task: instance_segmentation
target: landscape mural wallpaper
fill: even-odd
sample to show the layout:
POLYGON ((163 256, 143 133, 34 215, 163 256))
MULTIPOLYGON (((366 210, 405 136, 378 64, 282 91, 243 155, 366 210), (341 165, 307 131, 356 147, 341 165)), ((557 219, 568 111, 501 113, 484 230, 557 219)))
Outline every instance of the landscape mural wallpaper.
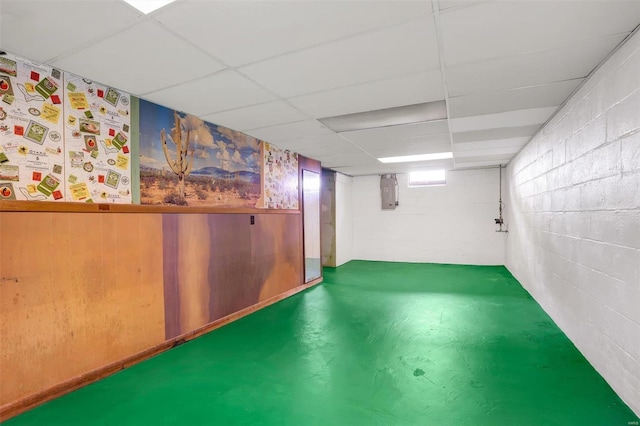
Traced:
POLYGON ((260 141, 240 132, 206 122, 192 115, 183 113, 140 99, 140 164, 141 204, 155 204, 222 207, 263 207, 261 196, 261 170, 262 158, 260 141))

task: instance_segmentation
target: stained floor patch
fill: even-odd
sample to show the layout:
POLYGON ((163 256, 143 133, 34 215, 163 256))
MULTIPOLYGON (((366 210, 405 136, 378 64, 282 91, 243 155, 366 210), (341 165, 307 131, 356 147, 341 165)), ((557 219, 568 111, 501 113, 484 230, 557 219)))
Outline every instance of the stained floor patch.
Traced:
POLYGON ((325 269, 325 283, 96 383, 48 403, 7 422, 6 426, 35 425, 457 425, 625 425, 638 420, 505 268, 353 261, 337 269, 325 269))

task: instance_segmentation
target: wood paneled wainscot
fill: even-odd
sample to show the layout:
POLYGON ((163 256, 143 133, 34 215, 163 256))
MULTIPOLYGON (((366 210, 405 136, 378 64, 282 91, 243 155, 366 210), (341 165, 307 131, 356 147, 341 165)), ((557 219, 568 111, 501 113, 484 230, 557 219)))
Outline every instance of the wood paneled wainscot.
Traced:
POLYGON ((157 208, 142 206, 70 205, 47 207, 50 203, 30 203, 31 211, 21 201, 0 205, 0 415, 0 420, 114 372, 184 340, 189 339, 303 289, 302 219, 299 211, 240 210, 229 213, 157 208))
POLYGON ((0 212, 0 363, 0 406, 158 345, 164 341, 164 318, 162 264, 162 216, 153 214, 34 212, 0 212))

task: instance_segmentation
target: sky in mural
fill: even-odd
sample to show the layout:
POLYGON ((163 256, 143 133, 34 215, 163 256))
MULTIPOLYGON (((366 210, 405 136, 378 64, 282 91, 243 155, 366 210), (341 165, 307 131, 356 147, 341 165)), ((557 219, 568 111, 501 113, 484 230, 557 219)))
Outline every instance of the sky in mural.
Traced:
MULTIPOLYGON (((210 123, 204 121, 192 115, 179 112, 183 135, 189 130, 189 150, 195 150, 192 173, 196 174, 207 167, 214 167, 229 172, 237 172, 244 171, 256 173, 260 173, 260 149, 258 140, 243 133, 210 123)), ((175 145, 170 140, 169 136, 175 125, 174 110, 140 99, 140 163, 142 167, 168 170, 168 165, 162 147, 160 132, 164 128, 167 134, 167 144, 173 159, 176 151, 175 145)))

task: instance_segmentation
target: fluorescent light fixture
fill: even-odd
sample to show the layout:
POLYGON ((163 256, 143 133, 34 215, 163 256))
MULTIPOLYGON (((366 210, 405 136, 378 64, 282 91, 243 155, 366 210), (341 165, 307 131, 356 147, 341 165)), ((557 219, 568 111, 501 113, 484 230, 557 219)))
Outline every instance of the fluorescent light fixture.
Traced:
POLYGON ((148 14, 167 5, 171 3, 176 0, 123 0, 127 3, 140 11, 145 14, 148 14))
POLYGON ((337 132, 342 132, 407 124, 426 122, 430 121, 443 120, 447 118, 446 105, 444 101, 436 101, 432 102, 404 106, 344 115, 319 119, 324 125, 337 132))
POLYGON ((429 161, 436 160, 449 159, 453 158, 453 152, 443 152, 441 153, 423 154, 392 157, 377 158, 381 163, 397 163, 408 162, 429 161))

